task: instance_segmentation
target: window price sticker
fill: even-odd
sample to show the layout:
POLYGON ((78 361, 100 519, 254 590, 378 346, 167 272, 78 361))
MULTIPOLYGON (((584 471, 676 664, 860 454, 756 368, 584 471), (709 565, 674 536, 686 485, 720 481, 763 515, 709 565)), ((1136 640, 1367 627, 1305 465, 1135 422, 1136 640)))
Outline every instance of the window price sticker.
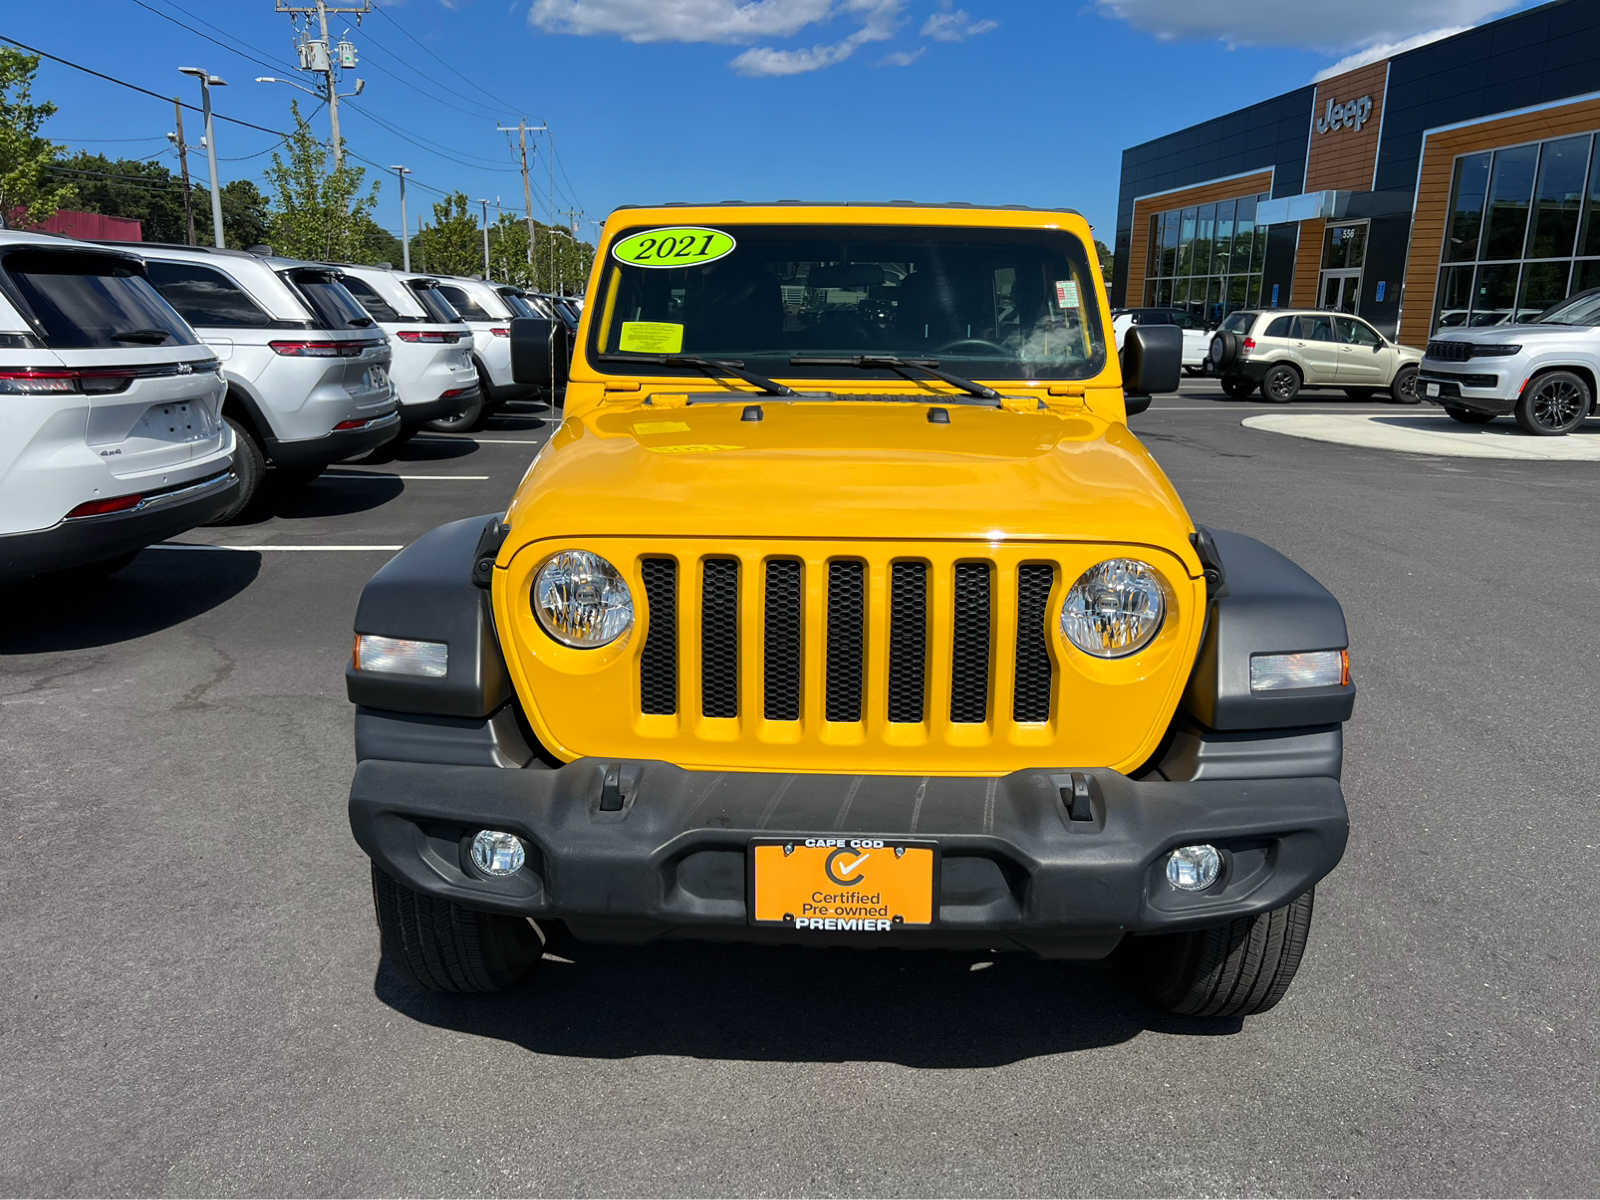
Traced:
POLYGON ((1077 308, 1079 304, 1078 287, 1075 281, 1069 280, 1055 282, 1056 295, 1058 306, 1063 309, 1077 308))

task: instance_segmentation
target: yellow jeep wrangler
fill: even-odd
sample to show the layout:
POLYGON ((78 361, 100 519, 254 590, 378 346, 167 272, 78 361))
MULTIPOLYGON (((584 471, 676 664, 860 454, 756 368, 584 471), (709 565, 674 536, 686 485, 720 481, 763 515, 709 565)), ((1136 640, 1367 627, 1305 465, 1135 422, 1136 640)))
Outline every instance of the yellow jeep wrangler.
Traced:
POLYGON ((1181 342, 1177 328, 1137 326, 1118 357, 1088 224, 1076 213, 966 206, 782 204, 628 208, 608 219, 575 343, 537 318, 512 323, 517 380, 566 392, 564 420, 525 473, 507 510, 434 529, 382 567, 362 593, 348 678, 358 762, 348 807, 355 838, 370 857, 383 957, 414 984, 439 991, 487 991, 517 984, 538 966, 547 931, 614 943, 678 937, 808 945, 1028 950, 1053 957, 1123 957, 1155 1003, 1183 1014, 1236 1016, 1270 1009, 1286 990, 1305 948, 1315 883, 1338 863, 1347 838, 1340 729, 1353 710, 1345 623, 1338 603, 1303 570, 1248 536, 1195 527, 1167 478, 1127 426, 1127 411, 1177 387, 1181 342))

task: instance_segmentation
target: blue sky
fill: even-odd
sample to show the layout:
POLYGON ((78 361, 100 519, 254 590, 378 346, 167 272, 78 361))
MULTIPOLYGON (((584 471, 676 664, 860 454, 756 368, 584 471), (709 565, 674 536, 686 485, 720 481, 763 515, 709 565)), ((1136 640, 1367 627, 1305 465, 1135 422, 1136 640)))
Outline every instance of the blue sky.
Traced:
MULTIPOLYGON (((549 142, 540 134, 535 164, 535 216, 575 205, 597 219, 619 204, 674 200, 809 198, 964 200, 1078 208, 1111 242, 1122 148, 1301 85, 1339 64, 1533 5, 1495 0, 1345 0, 1333 6, 1273 0, 547 0, 376 0, 383 13, 344 22, 361 55, 364 94, 342 110, 346 145, 379 164, 404 163, 414 171, 408 201, 413 227, 435 188, 495 199, 520 214, 523 191, 512 148, 494 126, 524 117, 552 128, 557 162, 552 206, 549 142)), ((199 64, 229 81, 215 93, 216 110, 275 129, 288 128, 289 87, 253 83, 258 74, 285 74, 235 53, 293 64, 290 21, 267 0, 60 0, 7 7, 0 33, 138 85, 198 103, 198 86, 176 68, 199 64), (226 43, 224 49, 158 14, 226 43)), ((165 155, 172 106, 46 61, 36 90, 61 107, 46 131, 59 142, 116 156, 165 155)), ((222 177, 260 177, 273 137, 223 123, 216 132, 222 177)), ((397 192, 389 175, 377 216, 398 230, 397 192)), ((186 119, 186 136, 198 142, 198 118, 186 119)), ((190 169, 204 175, 204 157, 193 153, 190 169)), ((313 124, 326 137, 325 112, 313 124)))

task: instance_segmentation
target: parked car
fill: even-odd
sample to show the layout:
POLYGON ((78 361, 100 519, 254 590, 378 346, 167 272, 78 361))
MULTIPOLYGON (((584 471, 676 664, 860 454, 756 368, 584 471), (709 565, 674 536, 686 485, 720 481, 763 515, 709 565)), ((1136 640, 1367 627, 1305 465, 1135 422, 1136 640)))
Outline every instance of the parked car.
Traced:
POLYGON ((1122 347, 1127 330, 1136 325, 1176 325, 1182 332, 1182 367, 1186 374, 1197 375, 1205 370, 1210 344, 1210 328, 1182 309, 1161 307, 1144 307, 1128 309, 1113 310, 1113 328, 1118 348, 1122 347))
POLYGON ((1315 310, 1241 310, 1226 316, 1211 339, 1209 364, 1229 396, 1243 400, 1258 389, 1266 400, 1289 403, 1305 388, 1341 388, 1351 399, 1364 400, 1383 392, 1396 403, 1417 404, 1416 378, 1422 352, 1387 339, 1363 319, 1343 313, 1315 310))
POLYGON ((236 438, 221 414, 225 386, 216 357, 146 280, 144 263, 132 255, 46 235, 0 230, 0 583, 71 568, 118 570, 146 546, 213 520, 232 503, 240 482, 231 467, 236 438))
POLYGON ((236 469, 241 484, 232 509, 218 518, 229 521, 248 509, 269 475, 282 482, 304 483, 317 477, 328 465, 379 447, 399 434, 400 416, 389 374, 392 353, 386 337, 329 267, 242 251, 142 244, 133 249, 145 260, 148 279, 220 358, 227 387, 223 413, 237 439, 236 469))
POLYGON ((509 401, 530 395, 533 389, 512 380, 510 359, 509 322, 515 316, 528 315, 512 307, 507 295, 510 287, 477 279, 450 277, 438 280, 439 291, 472 330, 474 365, 485 401, 472 424, 462 424, 460 418, 443 418, 430 423, 430 428, 455 431, 479 427, 486 415, 509 401))
MULTIPOLYGON (((1089 225, 1075 213, 959 207, 776 204, 619 209, 604 228, 600 295, 572 361, 565 424, 525 472, 505 512, 459 520, 429 532, 385 565, 362 592, 347 677, 358 760, 348 806, 354 835, 370 859, 383 958, 419 988, 482 992, 519 984, 541 965, 540 923, 560 923, 573 938, 633 942, 684 936, 805 946, 1008 947, 1068 958, 1122 957, 1158 1004, 1182 1013, 1228 1018, 1267 1010, 1285 994, 1306 945, 1316 883, 1341 859, 1348 830, 1340 783, 1341 725, 1353 712, 1345 623, 1338 602, 1301 569, 1251 537, 1196 527, 1125 416, 1180 381, 1181 337, 1173 326, 1135 326, 1115 354, 1089 225), (786 310, 781 289, 817 268, 890 279, 899 320, 889 333, 786 310)), ((513 369, 524 382, 561 384, 567 364, 549 355, 551 322, 525 317, 512 324, 513 369)))
POLYGON ((1429 342, 1418 379, 1423 399, 1440 404, 1453 419, 1468 424, 1485 424, 1500 415, 1512 414, 1523 431, 1536 436, 1560 436, 1577 430, 1596 409, 1596 384, 1600 377, 1600 288, 1577 293, 1523 324, 1495 326, 1489 334, 1468 329, 1440 329, 1429 342))
POLYGON ((473 362, 473 332, 439 291, 437 279, 430 276, 362 265, 336 264, 346 287, 391 339, 392 357, 390 372, 400 402, 401 438, 408 437, 430 421, 441 420, 469 429, 477 421, 485 403, 473 362))

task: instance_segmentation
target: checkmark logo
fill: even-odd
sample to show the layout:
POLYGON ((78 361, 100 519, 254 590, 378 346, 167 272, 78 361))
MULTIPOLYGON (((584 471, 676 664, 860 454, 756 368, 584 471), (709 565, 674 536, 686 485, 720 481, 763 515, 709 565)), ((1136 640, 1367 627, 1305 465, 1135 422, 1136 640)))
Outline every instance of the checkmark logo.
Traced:
POLYGON ((857 885, 864 879, 864 875, 854 874, 871 856, 871 852, 863 853, 847 864, 842 861, 853 853, 843 848, 833 850, 825 862, 825 872, 832 882, 840 886, 848 887, 857 885))

